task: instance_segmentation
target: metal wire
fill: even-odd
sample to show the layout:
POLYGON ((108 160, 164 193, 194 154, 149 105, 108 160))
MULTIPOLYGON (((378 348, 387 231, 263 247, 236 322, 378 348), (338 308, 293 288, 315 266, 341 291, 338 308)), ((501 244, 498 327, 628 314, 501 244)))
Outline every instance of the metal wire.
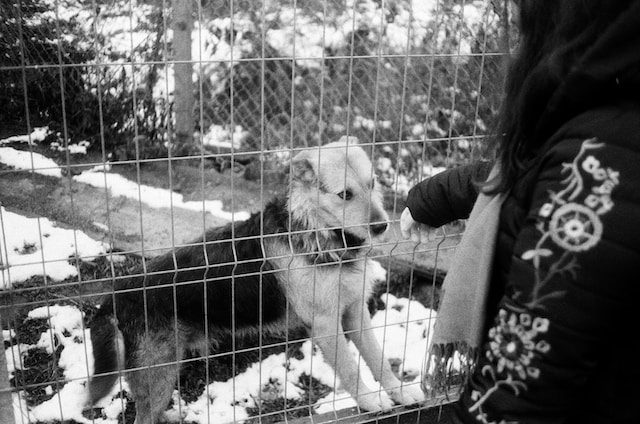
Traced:
MULTIPOLYGON (((406 39, 400 51, 385 47, 385 31, 397 12, 386 2, 324 0, 316 5, 314 19, 322 28, 319 54, 310 54, 298 45, 311 5, 293 0, 286 4, 264 0, 257 6, 241 0, 195 2, 193 38, 198 57, 191 60, 174 60, 170 35, 170 1, 163 0, 154 6, 158 21, 145 17, 158 51, 148 52, 135 36, 146 3, 133 0, 47 0, 54 13, 55 55, 39 49, 38 39, 24 35, 28 24, 23 13, 34 13, 26 0, 15 0, 15 30, 20 59, 0 63, 0 78, 20 72, 21 95, 10 100, 23 106, 24 113, 15 125, 30 134, 48 115, 34 104, 32 78, 55 72, 58 80, 48 89, 57 92, 60 112, 56 117, 65 152, 57 157, 65 174, 65 196, 72 214, 84 214, 74 175, 95 167, 102 167, 104 187, 93 192, 105 199, 100 219, 106 223, 109 248, 99 255, 83 255, 78 246, 82 226, 72 221, 75 275, 60 282, 49 278, 47 269, 70 260, 41 257, 20 264, 41 266, 42 285, 12 280, 6 220, 0 210, 2 284, 0 302, 3 329, 19 328, 26 313, 39 305, 48 308, 49 345, 56 346, 50 309, 55 303, 79 305, 89 312, 100 296, 111 296, 116 315, 116 285, 130 278, 154 279, 168 271, 151 271, 148 261, 169 249, 173 264, 170 283, 119 290, 118 294, 143 292, 145 336, 152 332, 148 299, 160 290, 171 289, 174 360, 167 363, 149 364, 118 373, 119 392, 126 391, 127 373, 169 366, 178 368, 176 416, 184 418, 190 405, 179 396, 186 388, 184 367, 204 363, 201 386, 206 400, 206 416, 214 417, 212 384, 220 378, 211 368, 220 363, 230 363, 230 376, 240 374, 244 355, 256 355, 259 379, 252 422, 273 423, 311 414, 321 404, 320 396, 306 387, 308 399, 296 399, 290 385, 303 386, 286 372, 277 403, 262 391, 270 376, 264 362, 273 351, 290 352, 309 339, 287 331, 279 339, 267 338, 268 324, 263 322, 263 292, 265 279, 282 272, 291 278, 300 270, 312 270, 314 304, 322 294, 316 291, 323 265, 318 258, 303 267, 296 264, 295 238, 307 232, 288 228, 289 252, 267 259, 267 245, 282 234, 271 235, 263 212, 273 191, 292 184, 278 173, 293 170, 285 161, 271 163, 271 158, 294 155, 303 150, 337 140, 337 135, 358 136, 374 165, 390 160, 383 179, 391 228, 386 239, 367 245, 364 258, 379 261, 388 272, 382 290, 409 299, 428 292, 430 315, 435 313, 442 257, 454 249, 462 227, 451 225, 428 247, 400 239, 397 223, 404 204, 403 184, 424 179, 427 165, 454 167, 480 153, 487 129, 480 124, 489 119, 500 77, 496 64, 502 57, 488 34, 492 21, 485 9, 478 33, 465 26, 466 6, 481 9, 479 2, 435 0, 429 35, 417 46, 414 35, 417 2, 398 2, 406 18, 406 39), (201 285, 204 295, 205 339, 216 331, 210 327, 207 286, 225 278, 207 278, 207 270, 217 261, 208 254, 228 242, 234 260, 219 266, 231 266, 231 324, 228 351, 208 346, 196 356, 183 356, 178 311, 178 290, 201 285), (170 194, 182 189, 175 170, 197 163, 200 214, 193 220, 200 235, 182 234, 178 204, 171 195, 165 215, 169 227, 161 245, 150 241, 143 190, 150 179, 147 168, 167 165, 166 184, 170 194), (259 244, 263 260, 258 271, 239 274, 240 256, 236 244, 255 238, 238 235, 231 219, 230 240, 207 241, 207 174, 215 165, 226 179, 225 209, 234 212, 248 204, 259 216, 259 244), (174 150, 172 71, 184 64, 193 66, 197 130, 192 149, 185 154, 174 150), (109 190, 107 174, 127 173, 135 176, 136 242, 125 242, 117 232, 118 200, 109 190), (258 336, 254 345, 244 345, 236 320, 236 295, 240 277, 257 277, 259 294, 258 336), (66 7, 81 7, 89 23, 86 61, 69 60, 65 18, 59 14, 66 7), (88 99, 95 107, 94 134, 86 134, 99 148, 82 160, 76 160, 67 148, 79 135, 74 108, 88 99), (112 52, 102 24, 116 14, 128 20, 126 53, 112 52), (215 37, 229 48, 227 57, 205 57, 212 18, 227 19, 228 24, 217 27, 215 37), (207 146, 204 133, 213 124, 229 129, 229 149, 207 146), (280 25, 291 31, 291 54, 270 46, 267 35, 280 25), (119 134, 113 127, 113 90, 122 90, 126 125, 119 134), (180 264, 175 250, 189 247, 202 248, 204 263, 186 267, 180 264), (332 16, 344 15, 345 44, 337 47, 327 38, 332 16), (255 26, 250 54, 240 52, 246 37, 241 21, 249 16, 255 26), (361 22, 359 12, 376 4, 376 22, 361 22), (85 264, 105 259, 107 264, 102 274, 86 272, 85 264), (247 184, 235 169, 257 168, 257 179, 247 184), (116 266, 116 255, 137 261, 137 266, 124 271, 116 266), (203 279, 180 282, 178 272, 202 271, 203 279), (440 32, 454 29, 447 39, 456 49, 441 47, 440 32), (242 199, 244 185, 253 183, 255 199, 242 199), (430 281, 422 281, 426 257, 430 258, 430 281), (286 262, 285 270, 270 268, 268 260, 286 262), (399 265, 406 274, 407 284, 399 288, 399 265), (476 43, 473 52, 462 52, 463 42, 476 43), (70 73, 81 73, 84 86, 71 80, 70 73), (162 97, 146 91, 162 84, 162 97), (247 139, 235 133, 236 125, 251 135, 247 139), (126 143, 117 144, 112 135, 121 134, 126 143), (166 154, 147 154, 151 145, 166 154), (123 149, 127 152, 114 160, 110 154, 123 149), (119 74, 123 74, 121 88, 113 88, 119 74), (465 113, 464 125, 457 121, 460 109, 465 113), (155 139, 145 141, 152 125, 155 139), (212 69, 218 70, 215 83, 211 82, 212 69), (463 91, 472 87, 478 96, 463 91), (292 15, 280 16, 285 7, 292 15), (458 147, 470 142, 470 149, 458 147)), ((15 394, 21 392, 15 422, 35 423, 24 400, 27 390, 51 390, 55 397, 68 383, 89 378, 68 378, 58 370, 59 354, 53 349, 51 374, 43 381, 11 380, 15 394)), ((364 337, 364 332, 382 331, 382 350, 390 351, 390 330, 397 324, 385 304, 383 324, 341 332, 341 319, 336 320, 335 336, 312 334, 313 344, 324 338, 364 337)), ((46 178, 35 173, 57 167, 37 165, 35 157, 47 149, 31 141, 24 146, 9 145, 30 152, 30 179, 46 178)), ((372 419, 366 412, 353 409, 311 419, 356 422, 372 419)), ((402 362, 409 353, 409 326, 421 320, 411 318, 412 304, 404 308, 402 362)), ((233 377, 231 422, 244 421, 237 406, 242 389, 233 377)), ((20 333, 7 342, 14 358, 23 358, 33 346, 20 344, 20 333)), ((349 248, 336 249, 341 275, 347 272, 349 248)), ((0 164, 0 176, 20 177, 22 171, 0 164)), ((89 374, 91 349, 85 343, 83 361, 89 374)), ((406 411, 396 407, 387 414, 399 422, 406 411)), ((39 246, 45 246, 41 217, 37 216, 39 246)), ((68 419, 62 399, 58 396, 59 421, 68 419)), ((329 391, 338 392, 338 378, 336 373, 329 391)), ((296 313, 286 303, 286 322, 296 313)), ((121 395, 120 406, 124 414, 129 402, 121 395)), ((3 208, 15 207, 0 194, 3 208)), ((319 359, 313 354, 309 359, 312 371, 319 359)), ((309 376, 310 386, 321 381, 320 376, 309 376)), ((406 363, 400 362, 398 374, 402 379, 406 363)), ((358 380, 363 359, 357 356, 358 380)), ((321 318, 312 313, 311 327, 321 318)), ((317 180, 318 204, 322 186, 317 180)), ((345 295, 338 289, 338 305, 345 295)), ((344 227, 327 227, 322 230, 340 230, 344 227)), ((293 211, 287 210, 290 226, 293 211)), ((86 420, 97 422, 98 414, 86 420)), ((348 211, 342 207, 343 222, 348 211)))

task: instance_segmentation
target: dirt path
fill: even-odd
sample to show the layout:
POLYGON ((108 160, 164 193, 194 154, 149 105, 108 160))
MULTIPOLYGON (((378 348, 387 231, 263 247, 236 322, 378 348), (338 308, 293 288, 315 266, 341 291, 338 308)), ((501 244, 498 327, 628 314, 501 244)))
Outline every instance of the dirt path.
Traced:
POLYGON ((143 255, 149 257, 157 255, 176 244, 188 242, 200 236, 205 228, 226 224, 229 221, 200 212, 179 208, 153 208, 132 199, 110 196, 103 190, 65 178, 59 179, 31 174, 27 172, 8 172, 0 177, 0 201, 7 209, 28 216, 41 216, 55 220, 61 227, 78 229, 85 232, 94 239, 110 243, 115 249, 143 255))
MULTIPOLYGON (((107 194, 104 190, 74 181, 66 176, 61 179, 23 172, 10 171, 5 173, 0 167, 0 201, 7 209, 28 216, 41 216, 56 220, 61 227, 82 230, 94 239, 110 243, 114 249, 150 257, 163 253, 175 245, 192 241, 201 236, 205 229, 225 224, 229 221, 200 212, 179 208, 153 208, 135 200, 107 194)), ((186 200, 200 200, 203 192, 207 200, 222 200, 226 211, 232 202, 237 210, 255 212, 261 209, 261 199, 265 202, 275 195, 277 184, 270 184, 271 188, 260 190, 259 183, 244 180, 241 176, 235 176, 232 191, 229 175, 212 170, 206 170, 204 191, 198 182, 203 180, 198 167, 185 166, 177 169, 173 180, 174 188, 182 193, 186 200)), ((391 256, 407 264, 420 268, 448 270, 454 248, 459 240, 458 231, 449 231, 450 235, 419 246, 401 238, 396 215, 390 229, 385 236, 385 242, 372 252, 375 257, 391 256)), ((143 169, 138 176, 131 168, 120 173, 132 180, 139 178, 141 183, 167 188, 166 166, 158 165, 143 169)))

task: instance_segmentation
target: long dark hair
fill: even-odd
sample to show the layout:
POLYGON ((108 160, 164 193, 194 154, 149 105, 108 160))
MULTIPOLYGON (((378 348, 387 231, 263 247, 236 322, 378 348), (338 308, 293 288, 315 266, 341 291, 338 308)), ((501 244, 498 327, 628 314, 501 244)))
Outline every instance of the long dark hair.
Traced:
POLYGON ((633 0, 520 0, 519 5, 519 26, 520 34, 518 51, 511 61, 505 83, 503 103, 498 123, 496 154, 501 166, 499 179, 485 183, 483 190, 488 193, 507 192, 512 188, 518 176, 535 156, 537 150, 555 130, 548 117, 554 114, 552 99, 569 73, 575 68, 588 50, 625 9, 629 8, 633 0))

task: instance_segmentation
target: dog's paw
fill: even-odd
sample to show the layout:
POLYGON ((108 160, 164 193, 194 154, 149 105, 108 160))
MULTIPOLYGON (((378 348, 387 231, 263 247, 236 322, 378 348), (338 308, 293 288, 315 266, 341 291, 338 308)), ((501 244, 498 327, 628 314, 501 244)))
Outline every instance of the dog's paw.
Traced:
POLYGON ((418 385, 412 384, 410 385, 402 385, 391 390, 389 393, 391 397, 396 403, 406 405, 421 403, 426 400, 425 395, 418 385))
POLYGON ((383 391, 380 391, 359 395, 356 400, 359 408, 371 412, 378 412, 390 410, 394 404, 393 400, 390 398, 388 394, 383 391))

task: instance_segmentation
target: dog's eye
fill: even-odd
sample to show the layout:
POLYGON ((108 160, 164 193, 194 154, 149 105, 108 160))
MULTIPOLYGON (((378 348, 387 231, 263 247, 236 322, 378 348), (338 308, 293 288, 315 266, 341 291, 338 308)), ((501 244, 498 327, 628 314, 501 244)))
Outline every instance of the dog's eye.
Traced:
POLYGON ((337 194, 341 199, 345 200, 349 200, 353 197, 353 193, 349 190, 344 190, 344 191, 337 194))

